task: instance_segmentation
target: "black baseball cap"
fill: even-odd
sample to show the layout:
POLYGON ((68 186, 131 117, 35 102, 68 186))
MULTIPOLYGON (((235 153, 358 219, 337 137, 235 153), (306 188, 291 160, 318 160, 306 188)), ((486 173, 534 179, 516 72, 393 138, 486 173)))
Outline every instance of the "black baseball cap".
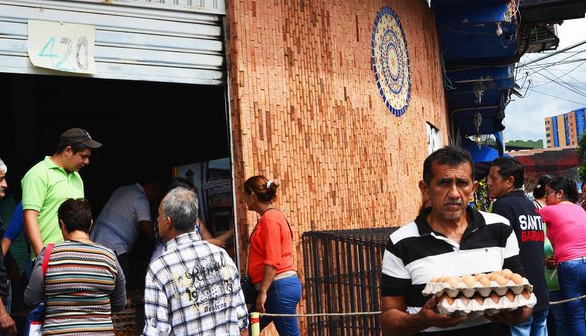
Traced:
POLYGON ((68 146, 79 143, 91 149, 97 149, 103 145, 99 142, 93 140, 89 133, 85 130, 80 128, 72 128, 62 133, 59 139, 60 146, 68 146))

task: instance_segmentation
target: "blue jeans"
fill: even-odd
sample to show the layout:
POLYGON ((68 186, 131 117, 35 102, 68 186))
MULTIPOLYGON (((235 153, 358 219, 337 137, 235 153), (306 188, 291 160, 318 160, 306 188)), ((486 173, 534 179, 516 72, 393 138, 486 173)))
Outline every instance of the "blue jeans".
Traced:
MULTIPOLYGON (((548 328, 548 332, 550 336, 558 336, 569 335, 566 318, 565 315, 564 304, 558 304, 556 305, 550 305, 549 307, 548 320, 547 324, 548 328)), ((561 290, 556 290, 554 291, 549 291, 550 302, 559 301, 565 299, 561 290)))
POLYGON ((516 325, 511 326, 511 336, 548 336, 547 328, 547 324, 546 324, 548 312, 547 310, 544 310, 540 312, 534 312, 526 321, 516 325))
MULTIPOLYGON (((564 296, 569 299, 581 296, 586 294, 586 256, 568 261, 560 262, 557 267, 559 283, 564 296)), ((584 300, 574 300, 564 304, 569 335, 576 336, 586 336, 585 309, 584 300)))
MULTIPOLYGON (((296 307, 301 298, 302 291, 301 284, 297 276, 292 276, 282 279, 273 281, 267 292, 267 298, 265 304, 266 313, 279 314, 296 314, 296 307)), ((261 331, 272 322, 273 322, 277 331, 280 336, 300 336, 298 317, 279 317, 261 316, 260 321, 260 329, 261 331)), ((256 310, 253 305, 251 312, 256 310)))

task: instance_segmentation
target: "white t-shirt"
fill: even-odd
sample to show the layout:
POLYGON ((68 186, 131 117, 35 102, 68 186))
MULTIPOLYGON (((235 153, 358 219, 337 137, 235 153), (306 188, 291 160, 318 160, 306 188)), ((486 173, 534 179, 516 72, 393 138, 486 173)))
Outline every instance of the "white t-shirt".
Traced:
POLYGON ((119 255, 129 252, 133 247, 137 239, 139 231, 138 223, 142 221, 151 221, 151 217, 149 201, 143 188, 138 182, 134 184, 120 187, 114 191, 94 223, 90 236, 92 240, 113 250, 119 255))

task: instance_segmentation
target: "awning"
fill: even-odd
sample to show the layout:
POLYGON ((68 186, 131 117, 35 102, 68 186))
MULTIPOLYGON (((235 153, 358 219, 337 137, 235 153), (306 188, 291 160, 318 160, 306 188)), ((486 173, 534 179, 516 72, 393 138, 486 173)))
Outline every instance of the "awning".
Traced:
MULTIPOLYGON (((488 172, 490 168, 492 161, 497 158, 500 157, 499 152, 497 149, 487 145, 481 145, 479 149, 478 145, 475 142, 467 138, 463 138, 461 141, 461 147, 469 151, 471 155, 474 162, 475 170, 475 179, 480 180, 488 175, 488 172)), ((510 155, 504 154, 505 157, 509 157, 510 155)))
POLYGON ((469 139, 463 138, 461 143, 461 147, 469 151, 471 155, 474 162, 491 162, 495 159, 499 157, 499 153, 497 149, 486 145, 481 145, 480 147, 473 141, 469 139))

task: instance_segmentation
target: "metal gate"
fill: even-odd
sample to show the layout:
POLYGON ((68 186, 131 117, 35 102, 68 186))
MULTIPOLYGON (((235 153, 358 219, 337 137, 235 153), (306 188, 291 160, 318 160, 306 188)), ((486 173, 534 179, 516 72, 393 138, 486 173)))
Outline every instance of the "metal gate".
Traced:
MULTIPOLYGON (((311 314, 328 313, 342 313, 373 312, 380 311, 380 292, 381 264, 384 251, 389 236, 397 227, 385 228, 307 232, 303 233, 302 240, 304 260, 306 307, 306 311, 311 314)), ((308 336, 349 336, 382 335, 378 314, 365 314, 363 315, 328 316, 308 317, 308 336)))

